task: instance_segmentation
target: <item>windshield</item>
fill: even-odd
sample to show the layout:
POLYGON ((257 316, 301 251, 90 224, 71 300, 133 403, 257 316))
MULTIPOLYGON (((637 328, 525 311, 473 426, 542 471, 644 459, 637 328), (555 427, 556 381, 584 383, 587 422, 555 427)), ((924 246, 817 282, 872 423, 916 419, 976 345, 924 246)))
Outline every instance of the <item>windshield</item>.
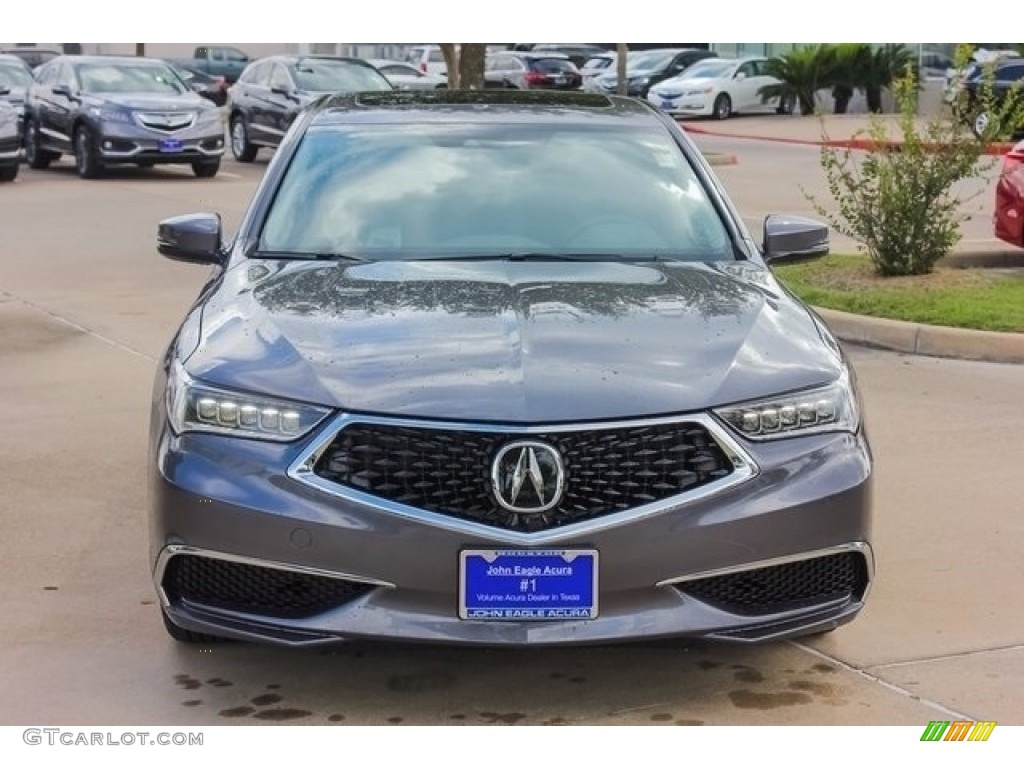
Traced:
POLYGON ((326 60, 304 59, 294 65, 291 70, 297 86, 303 90, 319 92, 349 92, 393 90, 388 80, 375 70, 359 64, 326 60))
POLYGON ((115 65, 114 64, 81 64, 76 70, 81 86, 81 90, 86 93, 132 93, 179 94, 187 93, 189 89, 174 72, 170 67, 152 64, 115 65))
POLYGON ((688 68, 682 73, 682 77, 689 79, 694 78, 717 78, 722 76, 736 64, 730 61, 707 61, 700 62, 688 68))
POLYGON ((627 55, 627 65, 629 70, 658 70, 663 68, 669 64, 676 54, 672 53, 662 53, 642 52, 635 55, 627 55))
POLYGON ((533 63, 535 68, 539 71, 548 73, 559 72, 575 72, 576 68, 574 64, 567 59, 551 58, 535 59, 533 63))
POLYGON ((0 86, 5 86, 22 88, 26 88, 32 83, 33 79, 29 71, 19 63, 9 62, 0 62, 0 86))
POLYGON ((282 181, 261 232, 259 250, 277 255, 339 254, 372 259, 495 257, 512 253, 593 255, 621 259, 677 258, 698 261, 734 259, 728 232, 690 165, 670 135, 661 128, 476 123, 462 124, 426 124, 403 126, 381 125, 314 128, 304 137, 282 181))

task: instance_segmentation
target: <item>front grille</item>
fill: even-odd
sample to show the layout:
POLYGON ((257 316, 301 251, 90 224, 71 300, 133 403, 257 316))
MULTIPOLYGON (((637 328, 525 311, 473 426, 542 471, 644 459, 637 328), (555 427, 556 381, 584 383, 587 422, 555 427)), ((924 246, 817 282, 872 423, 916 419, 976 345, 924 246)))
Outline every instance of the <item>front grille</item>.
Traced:
POLYGON ((741 615, 761 615, 809 607, 836 600, 862 597, 867 586, 868 576, 864 557, 857 552, 845 552, 802 561, 681 583, 675 586, 678 591, 726 611, 741 615))
POLYGON ((378 424, 353 423, 339 432, 315 465, 314 472, 322 478, 400 504, 518 532, 542 531, 623 511, 681 494, 732 474, 734 468, 727 456, 702 423, 678 423, 534 434, 463 431, 378 424), (557 506, 543 513, 516 513, 499 506, 491 492, 491 463, 505 444, 526 438, 553 446, 560 453, 565 470, 565 490, 557 506))
POLYGON ((279 618, 298 618, 310 616, 341 606, 372 590, 372 585, 254 565, 192 555, 177 555, 170 560, 163 578, 163 587, 170 601, 183 600, 209 607, 279 618))
POLYGON ((141 125, 151 129, 170 133, 191 127, 194 123, 196 118, 193 113, 138 113, 138 120, 141 125))

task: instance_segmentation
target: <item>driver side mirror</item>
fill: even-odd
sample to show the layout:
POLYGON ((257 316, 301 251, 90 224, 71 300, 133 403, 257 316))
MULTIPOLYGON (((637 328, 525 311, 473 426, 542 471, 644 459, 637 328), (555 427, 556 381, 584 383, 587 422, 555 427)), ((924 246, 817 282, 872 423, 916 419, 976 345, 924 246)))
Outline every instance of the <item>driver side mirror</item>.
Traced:
POLYGON ((296 100, 293 90, 288 87, 284 86, 271 86, 271 92, 275 94, 281 95, 287 98, 292 100, 296 100))
POLYGON ((223 263, 222 240, 222 228, 220 215, 215 213, 197 213, 167 219, 160 223, 158 228, 157 251, 169 259, 200 264, 219 264, 223 263))
POLYGON ((59 95, 64 96, 68 98, 73 98, 70 86, 62 84, 54 86, 52 90, 55 95, 59 95))
POLYGON ((742 80, 746 79, 746 73, 742 72, 738 72, 734 75, 734 79, 738 80, 742 80))
POLYGON ((10 86, 0 84, 0 96, 5 96, 10 94, 10 86))
POLYGON ((829 231, 827 226, 814 220, 796 216, 771 215, 765 218, 763 236, 763 254, 767 263, 784 263, 808 260, 824 256, 829 253, 829 231))

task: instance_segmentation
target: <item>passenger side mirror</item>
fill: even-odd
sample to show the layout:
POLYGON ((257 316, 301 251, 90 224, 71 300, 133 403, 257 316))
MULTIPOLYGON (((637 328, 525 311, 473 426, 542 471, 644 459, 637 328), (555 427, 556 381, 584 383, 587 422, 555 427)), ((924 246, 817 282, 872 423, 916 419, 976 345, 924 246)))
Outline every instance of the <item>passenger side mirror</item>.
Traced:
POLYGON ((271 86, 271 92, 275 94, 281 95, 287 98, 291 99, 295 98, 293 91, 289 88, 285 86, 271 86))
POLYGON ((10 86, 0 84, 0 96, 5 96, 10 94, 10 86))
POLYGON ((770 263, 777 263, 801 261, 822 257, 829 253, 829 231, 827 226, 815 220, 794 216, 772 215, 765 218, 763 236, 763 252, 765 260, 770 263))
POLYGON ((734 79, 738 80, 742 80, 746 79, 746 73, 742 72, 738 72, 734 75, 734 79))
POLYGON ((160 223, 158 228, 157 249, 159 253, 173 260, 202 264, 219 264, 223 262, 221 217, 215 213, 197 213, 167 219, 160 223))
POLYGON ((64 96, 68 98, 73 98, 72 94, 71 89, 68 85, 61 84, 59 85, 55 85, 52 90, 55 95, 59 95, 64 96))

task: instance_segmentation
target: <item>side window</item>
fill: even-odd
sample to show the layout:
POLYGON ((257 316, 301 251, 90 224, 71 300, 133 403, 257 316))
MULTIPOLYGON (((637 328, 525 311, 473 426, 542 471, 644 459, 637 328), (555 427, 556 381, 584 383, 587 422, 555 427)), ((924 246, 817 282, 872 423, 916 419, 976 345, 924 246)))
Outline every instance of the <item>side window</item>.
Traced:
POLYGON ((60 66, 57 74, 56 81, 56 85, 65 85, 73 88, 75 85, 75 79, 71 67, 65 63, 60 66))
POLYGON ((418 48, 414 48, 409 51, 407 55, 407 59, 410 63, 415 65, 419 63, 422 57, 423 50, 418 48))
POLYGON ((231 48, 222 49, 226 60, 236 63, 243 63, 248 60, 248 57, 242 52, 237 49, 231 48))
POLYGON ((754 62, 746 62, 740 66, 737 72, 737 75, 742 75, 746 77, 751 77, 755 75, 754 62))
POLYGON ((290 91, 293 88, 290 76, 284 66, 277 64, 273 66, 270 78, 270 88, 283 88, 290 91))
POLYGON ((253 85, 264 86, 267 84, 267 76, 269 68, 267 62, 254 64, 251 69, 247 70, 248 74, 246 76, 245 81, 253 85))
POLYGON ((998 75, 999 80, 1014 82, 1024 78, 1024 66, 1018 65, 1013 65, 1011 66, 1007 66, 1001 69, 998 75))
POLYGON ((37 80, 40 84, 49 86, 54 84, 57 70, 57 65, 53 64, 47 64, 37 74, 37 80))
POLYGON ((224 50, 220 48, 210 48, 210 59, 214 61, 221 62, 225 60, 224 50))

